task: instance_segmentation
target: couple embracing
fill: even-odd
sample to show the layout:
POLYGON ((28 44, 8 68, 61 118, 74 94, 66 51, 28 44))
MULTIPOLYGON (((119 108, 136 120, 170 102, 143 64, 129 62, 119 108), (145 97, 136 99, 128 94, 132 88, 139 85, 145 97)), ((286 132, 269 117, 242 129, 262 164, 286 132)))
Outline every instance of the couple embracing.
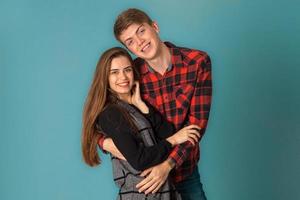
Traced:
POLYGON ((127 49, 137 57, 134 61, 125 48, 117 47, 106 50, 101 56, 97 65, 85 104, 83 116, 82 143, 82 151, 85 162, 91 166, 99 165, 100 159, 96 149, 98 145, 103 151, 111 154, 113 169, 114 180, 120 189, 117 199, 144 199, 171 200, 175 199, 190 200, 205 200, 206 197, 203 190, 197 165, 199 160, 199 142, 205 131, 208 120, 211 102, 212 87, 210 58, 205 52, 193 49, 178 47, 169 42, 164 42, 160 40, 158 24, 154 21, 143 11, 132 8, 121 13, 117 18, 114 25, 114 35, 127 49))

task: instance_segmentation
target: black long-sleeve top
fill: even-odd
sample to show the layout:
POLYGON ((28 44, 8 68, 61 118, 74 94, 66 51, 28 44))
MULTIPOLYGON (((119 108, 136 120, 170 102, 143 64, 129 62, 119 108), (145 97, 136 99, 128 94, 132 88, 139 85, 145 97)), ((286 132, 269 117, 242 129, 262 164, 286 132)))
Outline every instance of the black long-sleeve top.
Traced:
POLYGON ((124 156, 131 166, 138 170, 143 170, 158 164, 164 161, 168 156, 172 149, 172 145, 164 139, 172 135, 175 129, 172 124, 166 121, 153 107, 149 106, 149 114, 143 114, 146 119, 149 120, 150 124, 152 125, 153 131, 158 142, 152 146, 145 146, 142 140, 133 129, 128 121, 117 106, 118 105, 111 104, 106 107, 102 113, 100 113, 97 119, 97 125, 101 130, 104 134, 111 138, 116 146, 124 156))

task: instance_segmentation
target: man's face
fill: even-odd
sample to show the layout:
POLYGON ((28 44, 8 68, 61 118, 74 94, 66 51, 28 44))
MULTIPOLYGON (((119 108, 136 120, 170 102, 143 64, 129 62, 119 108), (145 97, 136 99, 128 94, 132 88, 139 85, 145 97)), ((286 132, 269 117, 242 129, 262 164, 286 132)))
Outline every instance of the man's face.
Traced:
POLYGON ((161 42, 159 37, 158 35, 159 29, 156 23, 154 21, 152 25, 146 24, 148 23, 137 24, 133 24, 131 25, 121 33, 120 38, 121 42, 134 54, 138 57, 147 60, 145 61, 154 59, 157 55, 159 50, 159 46, 161 42))

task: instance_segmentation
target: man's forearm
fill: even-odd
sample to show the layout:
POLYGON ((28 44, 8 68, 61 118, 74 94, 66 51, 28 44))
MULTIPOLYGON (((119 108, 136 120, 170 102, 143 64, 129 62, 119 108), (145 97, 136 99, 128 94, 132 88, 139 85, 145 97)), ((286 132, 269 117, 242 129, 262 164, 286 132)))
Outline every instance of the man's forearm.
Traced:
POLYGON ((114 156, 120 159, 125 160, 126 160, 124 156, 122 154, 117 148, 111 138, 106 138, 103 142, 103 147, 102 145, 103 150, 104 150, 110 153, 114 156))
MULTIPOLYGON (((169 161, 170 159, 173 163, 174 167, 178 168, 178 166, 179 168, 186 159, 192 150, 192 148, 195 148, 195 144, 194 147, 190 142, 185 142, 185 143, 175 146, 175 147, 170 154, 168 158, 169 161)), ((196 144, 197 146, 198 144, 198 143, 196 144)))

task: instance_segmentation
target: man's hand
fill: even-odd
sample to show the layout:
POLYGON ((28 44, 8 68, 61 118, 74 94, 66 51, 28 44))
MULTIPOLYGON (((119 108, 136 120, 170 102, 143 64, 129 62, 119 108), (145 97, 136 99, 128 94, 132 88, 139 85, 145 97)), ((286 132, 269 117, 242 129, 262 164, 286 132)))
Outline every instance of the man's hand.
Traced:
POLYGON ((122 160, 126 160, 124 156, 122 154, 117 148, 111 138, 106 138, 103 142, 103 150, 107 151, 113 155, 114 156, 122 160))
POLYGON ((157 192, 160 188, 165 182, 173 166, 171 166, 170 162, 167 160, 162 163, 148 169, 144 170, 141 174, 141 176, 145 177, 146 176, 147 177, 135 186, 138 188, 139 192, 144 192, 145 194, 157 192))

